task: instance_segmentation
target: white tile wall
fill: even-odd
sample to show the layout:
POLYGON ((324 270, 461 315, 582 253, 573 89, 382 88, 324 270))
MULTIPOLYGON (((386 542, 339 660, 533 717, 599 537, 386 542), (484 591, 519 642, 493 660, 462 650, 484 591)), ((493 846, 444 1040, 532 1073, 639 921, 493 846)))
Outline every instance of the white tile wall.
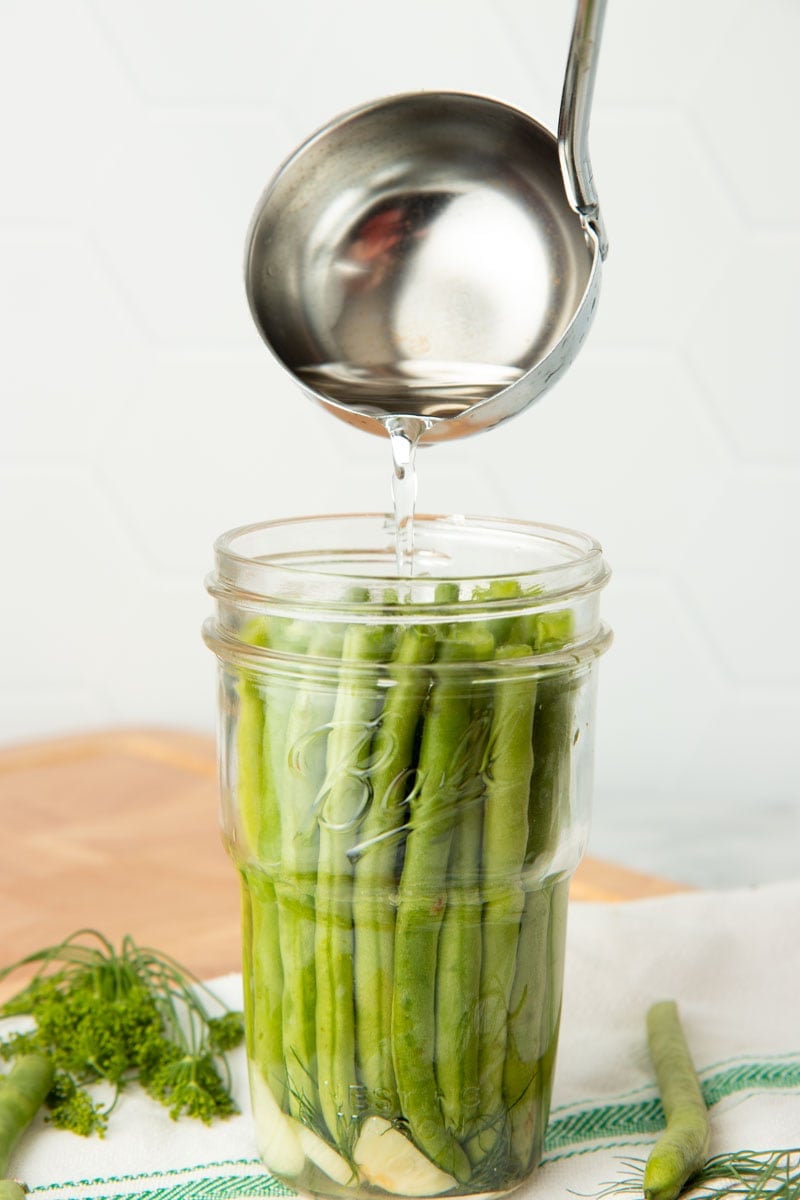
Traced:
MULTIPOLYGON (((198 635, 208 604, 202 586, 214 534, 238 522, 319 510, 386 507, 389 466, 379 444, 309 407, 260 346, 246 309, 240 273, 244 233, 258 194, 284 155, 315 126, 352 104, 399 89, 451 87, 497 95, 554 124, 572 11, 569 0, 406 0, 405 4, 310 0, 5 0, 0 10, 0 573, 0 739, 7 741, 121 722, 212 728, 213 664, 198 635)), ((605 605, 617 639, 601 670, 594 852, 689 880, 719 884, 795 875, 800 847, 800 597, 800 398, 795 365, 800 329, 800 156, 797 152, 799 8, 797 0, 610 0, 592 130, 593 160, 612 245, 598 318, 588 346, 559 388, 516 422, 474 441, 433 449, 421 457, 420 507, 531 517, 584 528, 601 538, 616 573, 605 605)))

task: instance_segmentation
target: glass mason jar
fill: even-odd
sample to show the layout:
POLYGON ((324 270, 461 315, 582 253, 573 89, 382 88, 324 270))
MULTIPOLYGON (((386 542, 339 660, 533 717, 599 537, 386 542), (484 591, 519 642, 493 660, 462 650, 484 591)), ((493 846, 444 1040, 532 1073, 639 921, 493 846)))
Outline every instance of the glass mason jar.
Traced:
POLYGON ((428 1196, 507 1192, 528 1178, 541 1157, 549 1107, 561 1003, 567 889, 587 842, 596 662, 611 640, 597 613, 608 571, 598 544, 586 535, 552 527, 502 520, 418 516, 414 522, 413 579, 397 577, 394 522, 380 514, 305 518, 239 528, 219 538, 209 588, 217 606, 203 633, 219 661, 220 760, 224 838, 242 884, 244 996, 252 1104, 260 1155, 272 1173, 299 1192, 316 1196, 428 1196))

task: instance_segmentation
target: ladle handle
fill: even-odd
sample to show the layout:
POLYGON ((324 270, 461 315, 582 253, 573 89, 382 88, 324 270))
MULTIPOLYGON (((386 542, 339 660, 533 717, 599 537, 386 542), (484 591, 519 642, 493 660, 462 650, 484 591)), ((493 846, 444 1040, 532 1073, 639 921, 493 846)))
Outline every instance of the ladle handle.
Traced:
POLYGON ((588 146, 588 132, 591 106, 606 0, 578 0, 564 79, 558 128, 558 145, 563 179, 573 207, 584 219, 585 224, 592 228, 598 239, 601 256, 605 259, 608 249, 608 241, 595 188, 588 146))

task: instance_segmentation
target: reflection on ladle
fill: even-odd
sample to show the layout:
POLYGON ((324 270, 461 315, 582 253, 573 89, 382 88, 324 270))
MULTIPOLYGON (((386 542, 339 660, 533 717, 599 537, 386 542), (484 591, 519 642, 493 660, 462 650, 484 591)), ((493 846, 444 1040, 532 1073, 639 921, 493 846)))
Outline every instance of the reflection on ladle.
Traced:
POLYGON ((247 292, 253 316, 266 343, 309 395, 346 421, 385 436, 387 415, 422 418, 421 442, 449 439, 489 428, 527 407, 557 380, 575 357, 589 330, 597 301, 606 243, 588 158, 587 129, 605 0, 578 0, 563 89, 558 137, 524 113, 485 97, 459 93, 412 93, 378 101, 343 116, 312 136, 284 165, 262 197, 250 229, 246 264, 247 292))

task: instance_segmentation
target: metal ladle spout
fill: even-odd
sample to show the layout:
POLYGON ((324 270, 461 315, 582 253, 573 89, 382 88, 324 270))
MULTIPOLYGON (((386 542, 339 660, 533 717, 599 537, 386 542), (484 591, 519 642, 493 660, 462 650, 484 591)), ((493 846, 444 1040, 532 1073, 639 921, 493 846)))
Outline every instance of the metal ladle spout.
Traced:
POLYGON ((385 98, 343 115, 313 135, 285 162, 261 198, 249 231, 246 262, 247 293, 254 320, 266 343, 307 394, 346 421, 382 435, 400 419, 414 420, 424 442, 450 439, 492 427, 528 407, 560 377, 578 353, 592 323, 607 246, 588 154, 588 126, 605 0, 578 0, 564 81, 557 137, 527 114, 487 97, 455 92, 415 93, 385 98))

